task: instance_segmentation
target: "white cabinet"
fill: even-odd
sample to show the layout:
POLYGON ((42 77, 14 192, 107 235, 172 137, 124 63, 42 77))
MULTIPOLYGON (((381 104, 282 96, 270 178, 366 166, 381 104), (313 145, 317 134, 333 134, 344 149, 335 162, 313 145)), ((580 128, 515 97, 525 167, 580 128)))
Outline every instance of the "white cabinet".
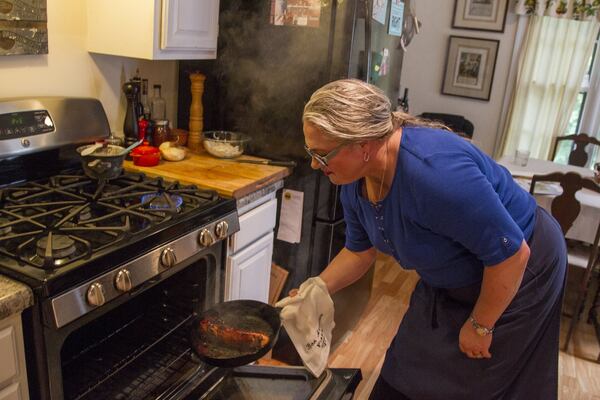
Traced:
POLYGON ((226 264, 226 279, 225 300, 251 299, 268 303, 270 276, 272 259, 274 236, 273 230, 275 226, 277 209, 277 201, 274 191, 256 199, 243 207, 238 207, 240 230, 231 236, 228 243, 228 252, 226 264))
POLYGON ((20 318, 20 314, 16 314, 0 321, 0 400, 28 400, 28 392, 24 352, 23 338, 20 318))
POLYGON ((87 0, 87 50, 91 52, 154 60, 185 59, 216 59, 216 53, 218 30, 219 0, 87 0))
POLYGON ((229 300, 240 299, 251 299, 261 301, 267 303, 268 299, 274 235, 270 232, 240 252, 229 257, 227 268, 230 272, 229 300))

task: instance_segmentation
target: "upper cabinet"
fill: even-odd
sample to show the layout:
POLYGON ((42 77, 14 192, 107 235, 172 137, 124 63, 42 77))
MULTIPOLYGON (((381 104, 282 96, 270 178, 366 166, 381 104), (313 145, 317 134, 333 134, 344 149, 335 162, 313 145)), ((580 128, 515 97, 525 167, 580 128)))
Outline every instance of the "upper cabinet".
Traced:
POLYGON ((154 60, 191 59, 216 59, 216 53, 218 30, 219 0, 87 0, 87 48, 90 52, 154 60))

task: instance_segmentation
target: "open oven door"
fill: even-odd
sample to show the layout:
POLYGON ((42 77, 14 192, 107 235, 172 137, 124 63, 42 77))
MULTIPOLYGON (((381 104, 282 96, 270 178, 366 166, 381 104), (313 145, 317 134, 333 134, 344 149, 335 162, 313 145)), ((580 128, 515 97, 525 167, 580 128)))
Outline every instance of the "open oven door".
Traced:
POLYGON ((246 400, 257 399, 334 400, 351 399, 356 388, 362 377, 359 369, 327 369, 320 377, 315 378, 304 367, 279 367, 250 365, 228 370, 224 369, 217 369, 207 376, 185 400, 246 400))

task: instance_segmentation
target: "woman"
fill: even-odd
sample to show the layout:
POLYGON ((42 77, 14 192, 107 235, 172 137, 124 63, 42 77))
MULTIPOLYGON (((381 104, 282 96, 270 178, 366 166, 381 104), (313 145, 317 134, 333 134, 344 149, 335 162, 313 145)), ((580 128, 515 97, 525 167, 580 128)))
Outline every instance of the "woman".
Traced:
POLYGON ((390 102, 378 88, 358 80, 341 80, 327 84, 314 93, 304 108, 303 121, 306 150, 312 158, 311 166, 322 171, 334 184, 342 185, 341 197, 347 226, 345 247, 320 275, 332 294, 359 279, 373 263, 377 250, 392 255, 403 268, 416 270, 421 278, 411 297, 410 306, 387 352, 380 376, 371 394, 371 399, 552 399, 557 397, 558 343, 560 311, 566 266, 566 250, 563 236, 557 222, 535 203, 534 199, 514 182, 509 172, 470 143, 437 124, 392 111, 390 102))

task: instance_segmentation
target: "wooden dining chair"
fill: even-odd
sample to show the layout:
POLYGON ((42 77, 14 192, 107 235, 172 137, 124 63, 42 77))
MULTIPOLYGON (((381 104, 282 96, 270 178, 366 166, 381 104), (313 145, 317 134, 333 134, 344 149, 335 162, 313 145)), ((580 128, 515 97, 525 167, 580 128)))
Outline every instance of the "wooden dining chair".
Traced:
POLYGON ((584 133, 579 134, 575 134, 556 137, 552 151, 551 160, 555 159, 557 149, 560 142, 568 140, 573 142, 571 148, 568 159, 568 164, 576 166, 583 167, 588 163, 588 155, 585 148, 590 145, 600 146, 600 142, 599 140, 584 133))
MULTIPOLYGON (((559 183, 563 190, 562 194, 558 195, 551 201, 551 213, 558 222, 565 236, 581 212, 581 204, 574 195, 583 188, 588 189, 600 194, 600 186, 590 178, 585 178, 574 172, 562 173, 557 172, 544 175, 534 175, 531 180, 530 193, 535 195, 536 183, 543 182, 552 182, 559 183)), ((568 245, 568 266, 584 268, 583 276, 577 287, 577 297, 563 349, 567 349, 574 330, 585 305, 585 301, 593 270, 598 262, 598 246, 600 238, 600 224, 599 224, 592 245, 586 244, 568 245)))

